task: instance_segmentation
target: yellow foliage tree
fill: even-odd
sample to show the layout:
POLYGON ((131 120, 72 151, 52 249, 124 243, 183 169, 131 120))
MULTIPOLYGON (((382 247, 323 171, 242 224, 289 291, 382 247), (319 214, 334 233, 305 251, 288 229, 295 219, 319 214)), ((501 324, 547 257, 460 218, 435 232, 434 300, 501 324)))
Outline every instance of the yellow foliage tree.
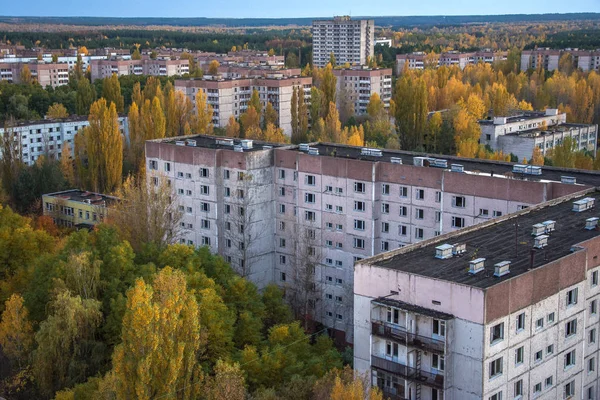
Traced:
POLYGON ((121 182, 123 159, 123 142, 119 127, 117 111, 114 102, 107 106, 107 102, 103 97, 101 99, 93 103, 90 109, 89 122, 89 126, 85 131, 85 136, 86 152, 88 161, 89 177, 89 186, 95 191, 110 193, 117 188, 121 182))
POLYGON ((139 278, 127 294, 127 307, 123 318, 122 341, 115 349, 113 355, 113 369, 115 376, 117 398, 147 400, 165 396, 184 400, 197 398, 201 379, 201 372, 197 362, 198 351, 202 345, 198 317, 198 306, 194 295, 187 289, 186 278, 183 272, 166 267, 159 272, 151 287, 139 278))
POLYGON ((545 165, 544 164, 544 156, 540 148, 536 146, 535 145, 533 152, 531 160, 530 159, 531 164, 541 166, 545 165))
POLYGON ((213 116, 213 108, 207 101, 207 95, 200 91, 197 93, 196 100, 197 123, 196 128, 198 133, 211 135, 213 133, 214 127, 212 120, 213 116))
POLYGON ((5 302, 5 308, 0 321, 0 345, 5 355, 11 360, 15 361, 19 367, 23 367, 27 363, 27 359, 33 347, 33 329, 28 317, 28 311, 24 304, 23 298, 18 294, 14 294, 5 302))
POLYGON ((48 109, 46 116, 49 118, 59 119, 63 118, 67 118, 69 115, 67 110, 63 104, 59 103, 53 103, 48 109))
POLYGON ((273 123, 269 122, 266 127, 263 133, 263 140, 268 142, 279 143, 284 143, 288 142, 288 137, 284 134, 282 129, 276 127, 273 123))
POLYGON ((238 123, 233 115, 232 114, 229 118, 228 123, 225 129, 226 135, 228 137, 236 138, 240 136, 240 124, 238 123))
POLYGON ((216 60, 212 60, 209 65, 209 67, 208 71, 210 75, 214 75, 213 76, 218 74, 218 69, 220 65, 220 63, 216 60))

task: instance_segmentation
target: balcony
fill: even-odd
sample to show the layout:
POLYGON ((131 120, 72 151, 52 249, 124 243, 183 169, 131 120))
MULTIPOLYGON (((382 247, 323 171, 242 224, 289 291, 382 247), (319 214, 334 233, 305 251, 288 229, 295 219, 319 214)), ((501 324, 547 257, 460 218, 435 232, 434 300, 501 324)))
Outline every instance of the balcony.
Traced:
POLYGON ((439 389, 444 389, 444 376, 440 374, 436 374, 421 370, 375 356, 371 356, 371 367, 377 370, 381 370, 398 376, 416 383, 420 383, 427 386, 439 389))
POLYGON ((412 333, 399 326, 389 325, 381 321, 372 321, 372 334, 378 336, 394 340, 395 341, 406 346, 410 346, 416 348, 426 351, 431 351, 444 354, 445 345, 444 341, 412 333))

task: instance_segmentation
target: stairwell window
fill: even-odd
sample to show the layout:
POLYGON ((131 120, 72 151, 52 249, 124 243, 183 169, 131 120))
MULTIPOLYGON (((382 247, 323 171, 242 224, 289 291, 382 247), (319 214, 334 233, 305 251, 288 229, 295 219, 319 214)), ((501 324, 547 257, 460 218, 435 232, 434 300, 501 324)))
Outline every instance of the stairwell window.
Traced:
POLYGON ((354 248, 357 249, 364 249, 365 246, 364 239, 356 238, 354 238, 354 248))
POLYGON ((443 356, 436 354, 432 354, 432 368, 436 369, 437 371, 442 372, 445 370, 445 359, 443 356))
POLYGON ((565 385, 564 387, 564 391, 563 398, 566 399, 573 398, 571 397, 575 396, 575 381, 573 380, 565 385))
POLYGON ((306 185, 313 186, 315 186, 316 182, 316 177, 313 175, 308 175, 306 176, 305 177, 305 181, 306 185))
POLYGON ((434 319, 433 320, 433 324, 432 331, 433 335, 443 337, 445 337, 446 327, 446 322, 442 320, 434 319))
POLYGON ((574 319, 566 323, 565 328, 565 338, 571 337, 572 336, 576 334, 577 330, 577 319, 574 319))
POLYGON ((516 332, 518 333, 524 330, 525 328, 525 313, 522 313, 518 315, 516 321, 516 332))
POLYGON ((354 182, 354 191, 357 193, 365 193, 366 187, 366 186, 364 183, 360 182, 354 182))
POLYGON ((382 187, 382 194, 385 195, 389 195, 390 193, 390 185, 388 184, 383 184, 382 187))
POLYGON ((417 189, 415 192, 415 198, 418 200, 424 200, 424 190, 422 189, 417 189))

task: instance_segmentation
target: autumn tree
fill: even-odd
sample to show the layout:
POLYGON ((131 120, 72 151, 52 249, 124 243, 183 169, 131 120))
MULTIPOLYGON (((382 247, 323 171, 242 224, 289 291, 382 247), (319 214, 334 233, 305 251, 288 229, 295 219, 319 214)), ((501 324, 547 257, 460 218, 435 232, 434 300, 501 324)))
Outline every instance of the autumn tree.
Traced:
POLYGON ((117 398, 153 399, 162 396, 180 399, 195 399, 199 391, 198 384, 201 374, 197 361, 197 353, 201 345, 197 303, 192 293, 188 291, 185 276, 182 272, 166 267, 160 271, 151 286, 139 278, 127 294, 127 307, 123 319, 122 342, 115 349, 113 356, 113 366, 115 375, 117 398))
POLYGON ((291 131, 292 143, 301 143, 298 139, 299 133, 298 107, 298 92, 296 86, 294 86, 293 89, 290 107, 291 119, 291 131))
POLYGON ((32 76, 31 71, 28 65, 24 65, 20 73, 20 77, 19 78, 21 83, 26 84, 31 84, 34 82, 34 78, 32 76))
POLYGON ((139 50, 139 46, 136 46, 136 47, 131 56, 131 59, 134 60, 141 60, 142 58, 142 56, 139 50))
POLYGON ((233 400, 242 400, 246 399, 246 391, 244 374, 237 363, 232 364, 219 360, 214 369, 215 375, 208 378, 205 387, 205 396, 207 400, 220 400, 224 399, 233 400))
POLYGON ((84 131, 78 134, 84 136, 85 146, 85 150, 87 157, 87 163, 89 171, 89 185, 93 190, 106 193, 110 193, 120 185, 122 176, 123 142, 119 127, 117 111, 114 102, 107 106, 107 101, 103 98, 91 105, 89 120, 89 125, 84 131))
POLYGON ((94 351, 91 345, 101 321, 100 302, 93 299, 84 300, 78 296, 73 296, 66 290, 57 295, 50 305, 50 312, 48 317, 41 325, 35 336, 37 347, 34 353, 34 360, 33 365, 35 378, 41 392, 46 396, 50 396, 58 389, 82 382, 87 375, 96 371, 86 371, 90 366, 90 351, 94 351))
POLYGON ((320 89, 315 86, 311 86, 311 99, 310 112, 311 124, 315 124, 321 116, 322 113, 323 93, 320 89))
POLYGON ((552 165, 554 166, 566 168, 575 168, 576 144, 571 137, 567 137, 563 139, 561 144, 557 145, 553 148, 551 153, 552 165))
POLYGON ((196 129, 198 133, 211 135, 214 129, 213 118, 213 108, 207 101, 207 97, 204 93, 199 91, 196 96, 196 114, 197 122, 196 129))
POLYGON ((227 137, 235 138, 240 137, 240 124, 238 123, 233 115, 232 114, 229 118, 228 123, 226 126, 225 131, 227 137))
POLYGON ((76 111, 78 115, 85 115, 89 114, 91 105, 92 105, 96 98, 96 94, 95 89, 86 78, 82 78, 77 81, 76 106, 76 111))
POLYGON ((262 106, 259 93, 257 89, 253 89, 252 93, 248 106, 254 108, 254 109, 259 116, 261 115, 262 111, 262 106))
POLYGON ((422 78, 414 79, 408 74, 404 74, 396 83, 394 99, 396 107, 396 128, 403 148, 409 150, 422 149, 423 147, 426 128, 428 105, 427 89, 425 82, 422 78))
POLYGON ((261 139, 268 142, 279 143, 286 143, 288 140, 287 136, 284 134, 282 129, 277 127, 272 123, 269 122, 263 132, 261 139))
POLYGON ((209 65, 208 71, 210 75, 214 75, 213 76, 218 74, 218 69, 220 65, 220 63, 216 60, 212 60, 209 65))
POLYGON ((4 353, 11 361, 15 362, 18 368, 23 368, 28 362, 28 357, 33 347, 33 329, 28 317, 28 311, 24 304, 23 298, 18 294, 14 294, 5 302, 5 308, 0 321, 0 345, 4 353))
POLYGON ((321 140, 332 143, 342 143, 342 144, 346 142, 346 138, 342 137, 341 123, 339 119, 339 114, 334 102, 330 102, 328 107, 329 111, 327 117, 325 121, 325 136, 321 140))
POLYGON ((121 88, 119 80, 117 74, 113 73, 112 76, 103 80, 102 91, 102 97, 106 100, 108 104, 113 103, 115 104, 116 110, 119 114, 124 111, 124 98, 121 93, 121 88))
MULTIPOLYGON (((278 114, 276 110, 274 108, 271 102, 268 102, 266 107, 265 110, 264 116, 264 120, 263 122, 265 127, 267 127, 269 123, 270 124, 277 125, 278 119, 278 114)), ((293 100, 292 98, 292 104, 293 102, 294 98, 293 100)))
POLYGON ((179 210, 175 195, 166 178, 159 175, 149 174, 148 178, 137 182, 131 177, 127 178, 117 194, 121 200, 113 205, 108 214, 108 222, 116 226, 123 238, 129 241, 135 250, 140 250, 145 245, 152 245, 161 248, 175 241, 181 233, 180 222, 183 214, 179 210))
POLYGON ((544 164, 544 156, 541 149, 537 146, 535 146, 533 152, 531 160, 530 159, 531 164, 541 166, 545 165, 544 164))
POLYGON ((50 106, 46 115, 49 118, 56 118, 54 119, 66 118, 69 116, 68 112, 64 105, 59 103, 55 103, 50 106))
POLYGON ((65 180, 69 186, 75 186, 75 175, 72 156, 71 146, 68 141, 64 141, 61 151, 60 164, 60 168, 65 180))
POLYGON ((324 69, 322 73, 322 80, 320 89, 323 93, 323 103, 327 109, 328 106, 329 108, 329 104, 332 103, 336 104, 336 85, 337 79, 333 73, 333 68, 331 63, 329 63, 324 69))

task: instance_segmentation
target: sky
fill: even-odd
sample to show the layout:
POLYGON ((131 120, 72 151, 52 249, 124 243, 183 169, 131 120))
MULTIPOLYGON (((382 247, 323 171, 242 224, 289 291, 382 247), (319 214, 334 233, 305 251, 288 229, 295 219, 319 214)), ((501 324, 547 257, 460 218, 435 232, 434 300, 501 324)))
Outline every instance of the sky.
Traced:
POLYGON ((1 0, 0 15, 9 16, 91 16, 114 17, 214 17, 251 18, 304 17, 329 17, 335 15, 377 16, 444 15, 528 14, 551 13, 600 12, 600 0, 578 0, 574 2, 559 0, 534 1, 530 0, 424 0, 379 0, 375 1, 335 0, 275 0, 120 0, 83 1, 79 0, 39 0, 17 1, 1 0))

